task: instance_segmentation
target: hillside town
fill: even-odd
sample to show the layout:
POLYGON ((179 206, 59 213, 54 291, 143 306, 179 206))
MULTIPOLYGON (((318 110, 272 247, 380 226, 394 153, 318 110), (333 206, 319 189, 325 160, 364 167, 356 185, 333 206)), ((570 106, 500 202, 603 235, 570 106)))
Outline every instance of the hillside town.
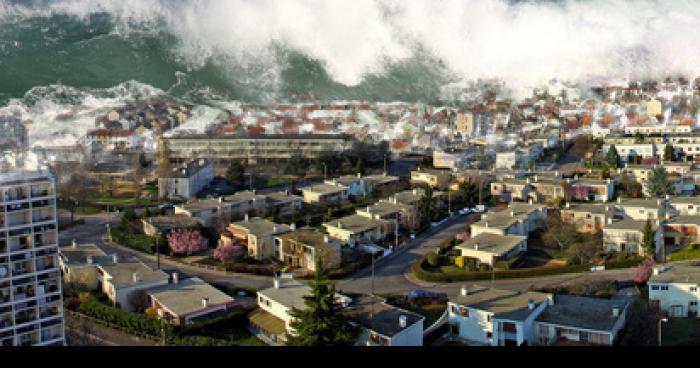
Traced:
POLYGON ((242 104, 204 124, 192 124, 194 106, 167 98, 141 101, 107 110, 74 146, 31 145, 23 121, 14 116, 0 117, 0 147, 3 151, 3 167, 0 171, 0 346, 98 345, 243 346, 685 346, 699 344, 700 261, 700 80, 670 79, 597 87, 578 96, 571 91, 539 89, 518 101, 487 90, 478 97, 452 106, 348 101, 260 105, 242 104), (37 157, 38 167, 28 168, 26 157, 37 157))

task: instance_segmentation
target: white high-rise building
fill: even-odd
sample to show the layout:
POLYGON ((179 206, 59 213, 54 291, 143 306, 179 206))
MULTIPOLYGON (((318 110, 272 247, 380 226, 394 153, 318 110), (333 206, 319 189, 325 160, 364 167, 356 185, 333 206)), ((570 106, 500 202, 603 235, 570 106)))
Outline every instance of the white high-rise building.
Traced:
POLYGON ((65 338, 61 281, 58 259, 58 241, 56 199, 53 178, 44 173, 13 169, 0 171, 0 346, 53 345, 64 345, 65 338))

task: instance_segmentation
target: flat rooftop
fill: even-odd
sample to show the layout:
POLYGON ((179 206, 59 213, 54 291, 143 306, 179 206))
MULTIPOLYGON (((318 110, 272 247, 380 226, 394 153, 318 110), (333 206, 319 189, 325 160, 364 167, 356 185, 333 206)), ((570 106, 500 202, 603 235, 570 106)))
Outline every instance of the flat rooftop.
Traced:
POLYGON ((666 266, 665 270, 657 275, 652 275, 649 280, 649 282, 676 283, 689 283, 696 284, 700 283, 700 262, 696 261, 688 263, 674 263, 666 266))
POLYGON ((600 331, 611 332, 614 326, 618 321, 621 316, 613 317, 613 308, 619 308, 620 315, 627 306, 628 301, 566 295, 556 295, 554 298, 554 304, 547 307, 544 311, 536 320, 536 321, 571 327, 600 331))
POLYGON ((355 233, 362 232, 373 229, 383 224, 383 222, 379 220, 372 219, 355 214, 325 223, 322 225, 341 229, 348 230, 355 233))
POLYGON ((487 233, 482 233, 456 246, 456 249, 491 253, 498 256, 508 252, 523 241, 527 239, 527 237, 510 235, 504 236, 487 233))
POLYGON ((526 319, 532 312, 528 307, 529 301, 533 301, 536 305, 552 297, 548 294, 537 292, 521 292, 506 290, 486 288, 474 285, 468 288, 468 295, 460 295, 449 300, 452 302, 464 306, 493 313, 494 317, 498 318, 522 321, 526 319))
POLYGON ((166 286, 156 288, 148 290, 147 293, 159 301, 162 305, 173 313, 179 316, 190 314, 204 309, 202 302, 202 298, 207 298, 210 306, 216 306, 233 303, 234 299, 200 279, 195 277, 189 279, 181 280, 177 283, 173 283, 166 286))
POLYGON ((387 337, 391 337, 404 330, 412 326, 425 318, 420 315, 395 306, 389 305, 382 300, 376 297, 366 296, 361 296, 352 301, 349 307, 344 310, 347 316, 352 320, 364 327, 387 337), (400 316, 406 316, 406 327, 400 327, 399 322, 400 316))
POLYGON ((112 277, 111 282, 114 286, 119 287, 134 285, 133 277, 134 273, 138 273, 141 281, 140 282, 144 283, 160 281, 164 281, 169 279, 169 275, 161 270, 154 270, 140 262, 131 262, 127 263, 121 263, 102 265, 98 266, 103 269, 106 274, 112 277))
POLYGON ((233 226, 245 229, 250 233, 259 236, 264 236, 266 235, 283 233, 289 231, 290 229, 289 225, 285 224, 277 224, 271 221, 257 217, 253 218, 249 218, 248 221, 244 220, 233 223, 229 226, 233 226))
POLYGON ((346 190, 350 188, 339 184, 337 185, 322 183, 318 184, 301 188, 299 189, 303 192, 309 192, 321 194, 330 194, 339 193, 346 190))

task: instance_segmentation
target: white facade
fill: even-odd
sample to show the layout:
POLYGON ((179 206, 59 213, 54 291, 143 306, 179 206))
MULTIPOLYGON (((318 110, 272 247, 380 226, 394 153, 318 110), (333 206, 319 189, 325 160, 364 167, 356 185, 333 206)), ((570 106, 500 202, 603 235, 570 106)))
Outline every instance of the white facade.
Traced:
MULTIPOLYGON (((664 273, 669 272, 676 272, 676 270, 667 271, 663 271, 663 268, 655 268, 654 273, 648 282, 649 297, 650 303, 664 311, 668 312, 669 317, 688 317, 698 312, 698 304, 700 301, 700 294, 698 291, 698 273, 697 267, 689 266, 685 266, 685 268, 692 271, 686 272, 682 269, 677 270, 679 277, 665 277, 664 273), (696 272, 692 276, 691 272, 696 272)), ((682 266, 677 265, 673 265, 672 268, 677 268, 682 266)))
POLYGON ((64 345, 65 338, 64 331, 62 291, 58 257, 58 244, 56 203, 53 178, 42 173, 15 170, 0 173, 0 202, 2 206, 0 213, 0 346, 53 345, 64 345))

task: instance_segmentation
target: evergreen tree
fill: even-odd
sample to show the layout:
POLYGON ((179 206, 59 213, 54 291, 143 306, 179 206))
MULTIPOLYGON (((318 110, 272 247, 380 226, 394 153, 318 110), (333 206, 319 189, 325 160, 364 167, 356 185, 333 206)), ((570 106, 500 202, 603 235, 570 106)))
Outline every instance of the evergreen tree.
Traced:
POLYGON ((620 157, 615 146, 616 145, 611 145, 606 155, 605 159, 608 164, 611 168, 618 168, 620 163, 620 157))
POLYGON ((341 312, 342 307, 336 299, 335 285, 328 278, 327 271, 324 266, 319 257, 316 261, 316 272, 314 280, 310 285, 312 294, 304 297, 306 309, 302 310, 295 308, 290 313, 294 321, 290 325, 295 334, 287 334, 286 344, 292 346, 345 346, 350 345, 354 342, 357 335, 357 330, 349 325, 347 319, 341 312))
POLYGON ((667 161, 674 161, 675 159, 675 152, 674 148, 671 144, 667 144, 665 147, 664 154, 664 160, 667 161))
POLYGON ((235 186, 239 186, 243 185, 243 177, 245 172, 245 168, 242 162, 238 160, 234 160, 230 162, 230 163, 226 173, 226 180, 231 184, 235 186))
POLYGON ((646 188, 648 192, 650 197, 662 197, 673 192, 673 184, 669 181, 667 172, 664 167, 658 167, 653 170, 646 184, 646 188))
POLYGON ((655 244, 654 233, 651 222, 650 220, 647 220, 643 232, 643 241, 642 245, 647 256, 653 256, 655 253, 655 244))
POLYGON ((426 187, 423 195, 419 203, 419 210, 420 214, 424 220, 432 221, 435 215, 436 209, 437 211, 435 201, 433 197, 433 190, 430 186, 426 187))

